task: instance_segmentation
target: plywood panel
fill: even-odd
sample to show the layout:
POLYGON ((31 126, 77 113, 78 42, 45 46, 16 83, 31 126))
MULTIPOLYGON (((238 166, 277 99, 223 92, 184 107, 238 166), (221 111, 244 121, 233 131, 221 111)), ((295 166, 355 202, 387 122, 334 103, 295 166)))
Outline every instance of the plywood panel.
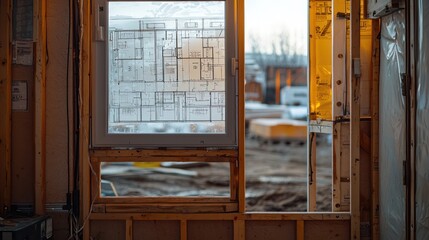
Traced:
POLYGON ((91 234, 92 240, 116 240, 125 239, 125 235, 126 223, 125 221, 92 221, 91 224, 91 231, 90 236, 91 234))
POLYGON ((346 240, 350 239, 350 223, 345 221, 305 221, 304 227, 305 233, 304 240, 319 240, 323 239, 338 240, 342 239, 346 240))
POLYGON ((66 113, 67 107, 66 102, 67 54, 68 10, 69 2, 66 0, 58 0, 54 1, 47 1, 47 36, 49 59, 46 70, 46 167, 46 199, 47 203, 64 202, 67 190, 67 124, 66 113))
POLYGON ((133 221, 133 239, 150 240, 180 240, 180 221, 133 221))
POLYGON ((233 221, 188 221, 188 240, 202 240, 200 239, 209 240, 233 240, 233 221))
POLYGON ((245 239, 250 240, 264 240, 268 239, 273 240, 287 240, 291 239, 296 240, 296 221, 246 221, 245 232, 245 239))
POLYGON ((54 240, 68 239, 69 237, 68 218, 68 212, 64 211, 58 212, 51 212, 47 211, 46 214, 51 217, 52 217, 53 231, 53 236, 54 240))
POLYGON ((32 65, 29 67, 14 65, 12 70, 13 80, 26 81, 27 87, 28 111, 16 111, 12 112, 12 159, 11 163, 12 167, 12 204, 33 204, 35 195, 34 188, 34 169, 35 165, 34 160, 34 84, 34 74, 32 65))

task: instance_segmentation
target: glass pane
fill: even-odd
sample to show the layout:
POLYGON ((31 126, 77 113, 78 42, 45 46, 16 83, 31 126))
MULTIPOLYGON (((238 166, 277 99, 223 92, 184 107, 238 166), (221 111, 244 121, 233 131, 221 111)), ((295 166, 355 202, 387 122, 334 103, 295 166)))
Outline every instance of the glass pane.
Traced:
POLYGON ((180 134, 196 134, 200 133, 211 134, 225 134, 225 3, 221 1, 163 2, 156 1, 148 2, 109 2, 109 37, 108 52, 109 58, 108 83, 108 133, 113 134, 171 133, 180 134))
POLYGON ((101 196, 141 196, 152 197, 157 196, 164 197, 172 196, 191 197, 211 196, 230 197, 230 164, 215 162, 210 163, 204 162, 141 162, 111 163, 101 162, 101 196))

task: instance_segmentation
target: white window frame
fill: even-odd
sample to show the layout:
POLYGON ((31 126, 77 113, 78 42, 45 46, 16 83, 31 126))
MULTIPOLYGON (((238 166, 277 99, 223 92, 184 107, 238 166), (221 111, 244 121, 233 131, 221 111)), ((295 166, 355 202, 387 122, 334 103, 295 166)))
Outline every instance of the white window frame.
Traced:
MULTIPOLYGON (((236 7, 235 0, 224 0, 225 4, 225 93, 226 97, 225 110, 225 133, 214 134, 200 133, 172 134, 168 133, 152 134, 147 134, 143 133, 139 134, 114 134, 108 133, 108 87, 107 74, 109 65, 107 56, 108 46, 108 27, 108 4, 109 0, 94 0, 92 15, 93 13, 92 56, 92 92, 91 141, 92 147, 147 148, 172 147, 185 148, 205 147, 236 148, 238 143, 237 137, 238 123, 238 76, 235 66, 235 60, 237 55, 236 14, 236 7)), ((149 2, 158 1, 159 0, 153 0, 149 2)), ((112 2, 121 2, 119 1, 109 1, 112 2)))

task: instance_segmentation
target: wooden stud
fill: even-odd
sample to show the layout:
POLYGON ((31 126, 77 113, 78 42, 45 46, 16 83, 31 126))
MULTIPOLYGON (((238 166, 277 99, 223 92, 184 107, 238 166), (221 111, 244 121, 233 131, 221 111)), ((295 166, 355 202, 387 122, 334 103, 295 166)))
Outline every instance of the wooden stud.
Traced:
POLYGON ((350 106, 350 120, 351 124, 350 129, 350 143, 351 191, 351 212, 352 216, 351 223, 351 239, 360 239, 360 74, 360 66, 355 66, 360 63, 360 0, 350 0, 350 47, 351 49, 349 63, 351 64, 350 79, 350 106))
MULTIPOLYGON (((332 48, 332 86, 333 90, 332 103, 332 111, 333 119, 344 116, 345 112, 344 111, 347 100, 345 98, 347 95, 346 80, 347 82, 346 69, 347 69, 346 62, 347 43, 346 18, 337 17, 337 13, 346 13, 346 5, 345 0, 336 0, 331 2, 333 7, 332 14, 332 46, 336 46, 332 48)), ((338 123, 333 125, 333 132, 332 151, 333 155, 332 164, 333 175, 332 180, 332 211, 342 211, 342 206, 341 201, 345 192, 341 185, 342 174, 341 173, 343 158, 341 153, 342 141, 341 135, 342 123, 338 123)))
POLYGON ((133 238, 133 220, 131 219, 127 219, 126 222, 126 234, 125 239, 128 240, 132 240, 133 238))
POLYGON ((332 155, 332 209, 333 212, 337 212, 341 211, 341 141, 340 143, 341 137, 341 123, 335 123, 333 129, 333 139, 332 150, 333 148, 332 155))
POLYGON ((296 221, 296 239, 299 240, 304 240, 304 235, 305 231, 304 226, 304 222, 303 220, 300 220, 296 221))
POLYGON ((187 240, 187 221, 185 220, 181 220, 180 228, 180 232, 181 236, 180 239, 183 240, 187 240))
POLYGON ((35 85, 35 213, 40 215, 45 213, 46 189, 46 64, 47 58, 46 53, 47 49, 46 16, 46 0, 37 0, 35 3, 37 32, 36 47, 35 85))
POLYGON ((236 201, 238 198, 238 190, 237 192, 238 186, 238 177, 239 171, 238 164, 238 160, 235 161, 230 163, 230 200, 232 201, 236 201))
MULTIPOLYGON (((311 212, 316 210, 316 192, 317 188, 316 183, 316 167, 316 134, 310 131, 310 125, 307 129, 307 211, 311 212)), ((317 120, 312 118, 312 111, 314 110, 311 106, 313 99, 312 98, 314 89, 312 88, 311 79, 316 79, 316 55, 314 54, 316 50, 316 43, 314 37, 316 33, 314 31, 315 27, 312 26, 313 22, 310 16, 315 16, 316 12, 316 9, 314 5, 314 1, 309 1, 309 21, 310 21, 308 54, 309 58, 308 69, 308 76, 310 76, 307 81, 309 92, 308 98, 310 105, 308 109, 308 115, 310 120, 317 120)))
POLYGON ((372 117, 371 126, 371 174, 371 235, 373 240, 378 240, 380 232, 379 219, 379 79, 380 57, 380 41, 378 38, 380 31, 380 25, 379 20, 372 20, 372 76, 371 99, 371 119, 372 117))
POLYGON ((234 220, 234 240, 245 240, 245 221, 243 220, 234 220))
POLYGON ((235 0, 235 11, 237 16, 238 48, 239 69, 238 70, 238 137, 238 151, 239 162, 238 167, 239 167, 238 178, 238 194, 239 212, 244 213, 246 208, 245 189, 246 184, 245 183, 245 99, 244 92, 245 88, 244 84, 245 80, 245 31, 245 15, 244 11, 245 7, 245 0, 235 0))
POLYGON ((11 0, 3 0, 0 4, 0 57, 1 61, 0 68, 0 107, 1 111, 0 118, 0 191, 0 213, 7 214, 10 208, 11 202, 11 83, 12 79, 11 66, 11 51, 10 47, 11 23, 11 0))
MULTIPOLYGON (((89 149, 90 143, 89 135, 90 131, 90 93, 91 71, 91 58, 92 54, 91 43, 92 39, 91 28, 92 24, 91 17, 91 1, 80 1, 82 12, 83 36, 81 44, 81 51, 80 55, 81 63, 80 70, 81 68, 80 84, 81 88, 79 93, 82 97, 81 117, 80 140, 80 170, 79 168, 81 179, 81 204, 82 208, 81 219, 82 224, 89 218, 91 207, 91 177, 89 149)), ((90 240, 90 231, 91 225, 90 222, 84 225, 83 234, 84 240, 90 240)))

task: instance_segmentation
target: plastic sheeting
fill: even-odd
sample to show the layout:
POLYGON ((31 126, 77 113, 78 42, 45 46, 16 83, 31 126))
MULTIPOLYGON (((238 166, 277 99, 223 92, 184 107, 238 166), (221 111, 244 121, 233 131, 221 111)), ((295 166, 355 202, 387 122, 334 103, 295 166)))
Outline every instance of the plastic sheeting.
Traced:
POLYGON ((384 240, 398 240, 405 239, 405 191, 402 181, 402 166, 406 156, 405 147, 405 134, 406 130, 405 115, 405 100, 401 92, 401 73, 405 73, 405 18, 403 10, 387 16, 382 19, 380 63, 380 142, 380 154, 379 158, 380 176, 380 217, 380 237, 384 240))
POLYGON ((426 0, 419 0, 418 6, 419 12, 418 46, 417 79, 417 101, 416 124, 417 131, 416 136, 416 209, 416 235, 417 239, 429 239, 429 199, 427 196, 427 192, 429 189, 429 69, 427 66, 429 62, 429 6, 429 2, 426 0))

